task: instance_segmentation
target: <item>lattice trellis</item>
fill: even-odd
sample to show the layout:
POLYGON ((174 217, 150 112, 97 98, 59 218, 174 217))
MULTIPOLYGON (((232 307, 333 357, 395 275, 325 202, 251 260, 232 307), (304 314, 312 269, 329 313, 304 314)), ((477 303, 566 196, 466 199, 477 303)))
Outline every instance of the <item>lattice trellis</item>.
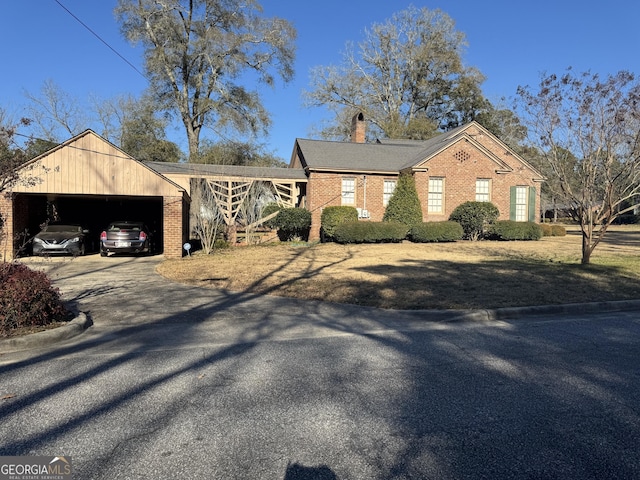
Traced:
POLYGON ((295 183, 286 183, 269 180, 239 179, 207 179, 207 184, 213 195, 217 206, 224 217, 225 223, 229 226, 234 224, 241 209, 243 203, 246 199, 254 183, 259 182, 267 183, 271 185, 271 189, 275 195, 279 205, 286 208, 296 206, 297 192, 295 183))

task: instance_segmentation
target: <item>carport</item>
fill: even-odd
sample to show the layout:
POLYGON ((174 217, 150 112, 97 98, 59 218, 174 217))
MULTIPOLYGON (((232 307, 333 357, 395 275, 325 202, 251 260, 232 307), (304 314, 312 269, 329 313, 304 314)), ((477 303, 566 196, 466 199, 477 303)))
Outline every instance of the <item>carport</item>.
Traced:
POLYGON ((181 257, 183 244, 188 238, 188 222, 189 198, 185 189, 130 156, 89 129, 30 162, 21 168, 19 181, 9 194, 0 198, 0 212, 5 222, 5 237, 0 244, 2 248, 0 255, 7 260, 14 258, 26 238, 38 232, 41 224, 50 221, 81 224, 90 231, 91 238, 96 246, 100 232, 113 220, 137 220, 145 222, 156 236, 156 245, 160 246, 166 257, 181 257))

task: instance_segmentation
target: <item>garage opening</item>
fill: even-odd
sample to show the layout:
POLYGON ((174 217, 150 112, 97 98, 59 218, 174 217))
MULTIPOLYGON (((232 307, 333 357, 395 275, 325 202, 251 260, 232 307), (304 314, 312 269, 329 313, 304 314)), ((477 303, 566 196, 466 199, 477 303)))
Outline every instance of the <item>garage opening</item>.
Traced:
POLYGON ((79 224, 84 228, 89 230, 88 254, 98 252, 100 234, 111 222, 125 220, 145 222, 154 236, 155 253, 162 253, 163 239, 163 197, 84 195, 47 194, 18 194, 15 204, 20 205, 21 215, 21 222, 16 222, 16 234, 22 236, 20 243, 25 245, 20 254, 30 254, 28 239, 39 232, 42 225, 48 222, 57 222, 73 224, 79 224))

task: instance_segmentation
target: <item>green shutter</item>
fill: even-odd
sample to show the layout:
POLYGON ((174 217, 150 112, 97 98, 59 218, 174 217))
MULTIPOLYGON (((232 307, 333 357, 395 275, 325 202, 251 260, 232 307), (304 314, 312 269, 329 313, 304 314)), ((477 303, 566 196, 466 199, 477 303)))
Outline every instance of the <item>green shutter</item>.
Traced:
POLYGON ((536 222, 536 187, 529 187, 528 215, 528 222, 536 222))
POLYGON ((513 186, 511 187, 510 188, 510 220, 515 221, 516 217, 516 188, 518 187, 513 186))

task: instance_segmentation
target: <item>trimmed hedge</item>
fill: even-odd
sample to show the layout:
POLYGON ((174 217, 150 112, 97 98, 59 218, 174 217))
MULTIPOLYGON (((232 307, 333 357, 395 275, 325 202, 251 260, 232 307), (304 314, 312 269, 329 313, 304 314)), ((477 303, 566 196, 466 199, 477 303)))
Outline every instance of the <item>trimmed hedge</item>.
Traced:
POLYGON ((495 222, 491 230, 491 237, 500 240, 510 241, 515 240, 539 240, 543 235, 543 230, 541 226, 533 222, 517 222, 509 220, 495 222))
POLYGON ((304 241, 308 239, 311 223, 311 212, 305 209, 299 208, 283 208, 275 218, 275 225, 278 230, 277 232, 278 238, 282 241, 291 241, 300 239, 304 241))
POLYGON ((0 266, 0 337, 8 336, 12 330, 22 327, 42 326, 66 319, 67 312, 62 303, 58 289, 53 287, 47 275, 43 272, 31 270, 25 265, 16 263, 2 262, 0 266))
POLYGON ((408 236, 410 240, 417 243, 440 242, 453 242, 462 239, 464 233, 462 227, 459 223, 451 221, 442 221, 438 222, 427 222, 416 225, 410 229, 408 236))
POLYGON ((333 239, 336 229, 341 223, 348 222, 358 222, 358 213, 356 207, 346 206, 328 206, 323 209, 321 216, 321 236, 323 240, 333 239))
POLYGON ((562 225, 539 224, 543 232, 543 236, 566 236, 566 230, 562 225))
POLYGON ((395 243, 400 242, 406 238, 409 227, 402 223, 398 222, 380 222, 359 221, 355 222, 346 222, 337 226, 334 235, 334 241, 345 244, 352 243, 395 243))
POLYGON ((477 240, 486 236, 490 231, 491 225, 499 218, 499 210, 495 205, 489 202, 468 201, 455 208, 451 214, 449 220, 457 222, 462 226, 464 233, 464 238, 472 240, 477 240))

